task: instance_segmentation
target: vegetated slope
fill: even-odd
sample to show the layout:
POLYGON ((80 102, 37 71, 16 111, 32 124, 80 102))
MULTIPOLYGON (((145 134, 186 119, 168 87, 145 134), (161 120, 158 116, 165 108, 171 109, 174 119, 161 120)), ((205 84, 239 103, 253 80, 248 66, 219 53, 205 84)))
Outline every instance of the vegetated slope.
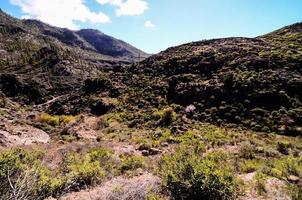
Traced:
POLYGON ((74 32, 49 26, 37 21, 21 21, 1 13, 0 42, 1 67, 0 77, 0 172, 1 198, 53 199, 81 198, 88 196, 104 199, 195 199, 202 197, 206 199, 301 199, 302 169, 301 148, 301 137, 292 137, 261 133, 243 129, 238 124, 260 131, 275 131, 292 135, 301 135, 301 24, 296 24, 258 38, 230 38, 197 42, 174 47, 136 64, 128 65, 129 61, 98 53, 89 37, 85 38, 74 32), (55 36, 44 35, 45 29, 55 36), (229 123, 235 123, 232 129, 228 127, 229 123))
MULTIPOLYGON (((131 126, 141 125, 153 127, 152 118, 155 110, 163 109, 169 106, 181 114, 185 114, 185 108, 191 105, 194 111, 191 117, 196 120, 220 124, 229 123, 240 124, 257 131, 273 131, 294 135, 301 135, 302 127, 302 106, 301 102, 302 92, 301 68, 302 64, 302 39, 301 24, 295 24, 257 38, 229 38, 201 41, 170 48, 158 54, 148 58, 138 64, 126 65, 130 60, 140 54, 142 58, 146 55, 122 42, 94 30, 82 30, 77 32, 55 28, 34 20, 19 21, 1 12, 1 71, 0 84, 4 94, 20 102, 31 104, 40 104, 53 99, 48 105, 47 111, 59 114, 77 114, 83 111, 88 111, 100 115, 114 108, 101 101, 102 97, 113 97, 118 99, 117 111, 125 113, 123 120, 127 121, 131 126)), ((178 121, 171 125, 181 127, 184 122, 178 121)))
POLYGON ((201 41, 170 48, 145 60, 142 64, 131 68, 133 72, 151 77, 160 77, 163 90, 167 101, 171 104, 179 104, 186 107, 192 104, 196 107, 194 118, 203 121, 212 122, 220 124, 224 122, 241 124, 258 131, 276 131, 294 135, 301 135, 302 131, 302 76, 302 24, 298 23, 257 38, 229 38, 201 41))
POLYGON ((36 20, 18 20, 0 11, 0 54, 1 58, 0 63, 0 84, 3 92, 8 96, 25 103, 42 103, 48 100, 53 96, 76 93, 82 88, 85 80, 94 77, 98 77, 105 71, 135 62, 139 59, 144 59, 149 55, 122 41, 106 35, 96 30, 87 30, 73 31, 66 29, 51 26, 36 20))

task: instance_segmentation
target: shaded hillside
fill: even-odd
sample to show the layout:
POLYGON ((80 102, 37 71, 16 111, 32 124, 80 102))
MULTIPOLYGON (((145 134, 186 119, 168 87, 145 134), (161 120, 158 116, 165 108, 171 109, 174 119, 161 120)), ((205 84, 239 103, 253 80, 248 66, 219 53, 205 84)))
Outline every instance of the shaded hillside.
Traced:
POLYGON ((12 97, 16 100, 27 104, 36 103, 42 103, 50 99, 54 96, 74 94, 79 95, 86 79, 95 78, 100 76, 106 71, 136 62, 136 60, 146 58, 147 54, 122 41, 106 35, 98 31, 83 30, 77 32, 65 29, 50 26, 37 20, 18 20, 0 11, 0 54, 1 58, 0 63, 0 86, 2 90, 7 96, 12 97))
POLYGON ((301 76, 302 70, 302 23, 289 26, 264 36, 253 38, 229 38, 201 41, 170 48, 145 60, 140 66, 131 67, 132 72, 150 77, 158 77, 161 81, 162 91, 166 91, 161 95, 170 103, 180 104, 185 107, 191 105, 197 108, 193 118, 203 121, 212 122, 220 124, 224 122, 242 124, 255 130, 285 132, 289 134, 301 134, 302 128, 302 89, 302 80, 301 76))

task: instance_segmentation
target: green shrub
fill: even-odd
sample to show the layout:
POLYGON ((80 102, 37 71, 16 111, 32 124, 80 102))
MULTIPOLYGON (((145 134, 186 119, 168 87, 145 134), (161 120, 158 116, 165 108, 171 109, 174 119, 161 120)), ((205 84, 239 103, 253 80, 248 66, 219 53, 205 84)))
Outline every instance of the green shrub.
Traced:
POLYGON ((289 156, 280 159, 276 159, 268 160, 265 164, 261 171, 263 173, 270 176, 273 176, 279 179, 286 179, 291 175, 293 175, 301 178, 302 176, 302 159, 301 157, 297 157, 289 156))
POLYGON ((294 157, 290 156, 282 159, 274 160, 273 160, 271 164, 271 172, 279 172, 271 175, 281 178, 280 176, 284 177, 288 177, 289 175, 293 175, 301 177, 302 175, 302 158, 300 157, 294 157))
POLYGON ((240 164, 241 172, 248 173, 250 173, 256 171, 261 168, 264 164, 265 163, 261 160, 257 159, 252 159, 254 160, 245 160, 240 164))
POLYGON ((66 175, 68 179, 69 185, 77 186, 90 185, 100 182, 101 179, 104 178, 105 174, 104 169, 101 167, 100 162, 92 160, 91 156, 87 155, 83 156, 77 154, 73 154, 68 156, 66 161, 65 162, 67 173, 66 175))
POLYGON ((45 123, 52 126, 56 126, 60 125, 60 120, 58 116, 52 116, 48 114, 44 113, 42 114, 39 116, 38 115, 37 121, 43 123, 45 123))
POLYGON ((168 125, 172 123, 172 122, 176 120, 176 114, 172 108, 166 108, 166 109, 158 111, 153 114, 153 116, 157 121, 158 119, 158 124, 162 126, 168 125))
POLYGON ((41 115, 37 117, 37 121, 42 123, 46 123, 47 124, 53 126, 65 125, 76 120, 76 117, 69 115, 60 115, 62 116, 54 115, 54 116, 44 113, 41 114, 41 115))
POLYGON ((240 149, 239 152, 239 156, 240 158, 249 159, 254 159, 255 157, 255 149, 252 145, 248 143, 249 144, 243 144, 240 149))
POLYGON ((0 185, 1 189, 0 192, 0 196, 4 199, 18 199, 22 197, 26 199, 37 199, 41 196, 39 188, 39 171, 42 167, 39 158, 44 154, 40 151, 30 152, 26 150, 18 149, 12 149, 0 153, 0 185))
POLYGON ((290 144, 282 142, 278 142, 277 145, 277 150, 281 153, 287 155, 289 154, 289 148, 292 146, 290 144))
POLYGON ((235 197, 237 185, 231 168, 226 161, 226 155, 220 152, 213 152, 204 157, 203 157, 197 152, 192 151, 188 146, 184 146, 177 149, 172 155, 164 156, 161 160, 159 167, 159 173, 163 180, 164 187, 169 190, 174 199, 180 199, 234 199, 235 197))
POLYGON ((6 99, 3 97, 2 99, 0 96, 0 108, 2 108, 6 107, 7 103, 6 99))
POLYGON ((81 188, 98 183, 110 172, 117 168, 113 161, 111 152, 103 148, 98 148, 84 154, 77 153, 67 154, 61 165, 54 169, 50 169, 45 166, 43 166, 41 160, 43 159, 44 153, 38 150, 32 150, 14 149, 5 151, 0 153, 0 196, 5 199, 20 199, 20 195, 25 197, 22 199, 43 199, 49 196, 54 196, 62 194, 64 192, 81 188), (12 189, 11 184, 17 190, 15 191, 12 189))
POLYGON ((290 196, 292 200, 301 200, 302 198, 302 187, 300 186, 295 185, 293 184, 289 184, 287 188, 288 193, 290 196))
POLYGON ((126 171, 133 170, 140 168, 144 168, 146 165, 146 163, 144 157, 140 156, 127 156, 122 162, 121 166, 120 168, 122 173, 125 173, 126 171))
POLYGON ((266 189, 265 185, 266 185, 267 176, 264 174, 260 172, 261 173, 256 173, 256 176, 255 174, 254 178, 256 182, 256 185, 255 186, 256 190, 259 195, 264 195, 266 193, 266 189))

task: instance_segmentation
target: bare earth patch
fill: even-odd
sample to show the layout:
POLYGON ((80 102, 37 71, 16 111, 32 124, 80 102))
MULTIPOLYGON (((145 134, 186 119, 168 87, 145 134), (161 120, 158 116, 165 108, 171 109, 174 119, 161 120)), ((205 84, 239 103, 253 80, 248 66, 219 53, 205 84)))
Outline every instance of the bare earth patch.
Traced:
POLYGON ((129 199, 136 200, 143 200, 147 199, 148 194, 154 192, 158 192, 160 183, 160 178, 148 173, 128 179, 123 177, 118 177, 106 182, 102 185, 94 188, 68 194, 58 199, 59 200, 131 200, 129 199))
POLYGON ((40 129, 27 125, 10 125, 5 127, 0 130, 0 148, 3 147, 12 147, 19 146, 36 144, 43 143, 48 143, 50 139, 49 135, 47 133, 40 129))
POLYGON ((254 172, 246 174, 238 176, 245 182, 246 188, 243 195, 238 198, 241 200, 291 200, 291 199, 285 191, 285 182, 276 178, 268 178, 266 181, 265 186, 266 194, 263 196, 259 195, 255 189, 255 182, 254 177, 256 173, 254 172))

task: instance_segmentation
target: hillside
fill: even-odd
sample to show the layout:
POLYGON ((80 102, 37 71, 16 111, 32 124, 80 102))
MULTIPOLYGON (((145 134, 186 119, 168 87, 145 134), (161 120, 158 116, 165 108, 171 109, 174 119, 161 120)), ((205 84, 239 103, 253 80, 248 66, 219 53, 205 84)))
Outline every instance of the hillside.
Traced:
POLYGON ((142 200, 190 200, 195 199, 224 200, 300 200, 302 196, 302 75, 302 23, 294 24, 268 34, 254 38, 227 38, 199 41, 170 48, 158 54, 150 56, 124 42, 90 29, 75 31, 53 27, 36 20, 17 20, 0 11, 0 199, 28 199, 65 200, 69 199, 142 200))
POLYGON ((150 76, 160 77, 166 87, 165 95, 168 102, 184 106, 195 105, 197 114, 194 119, 220 124, 224 122, 235 123, 240 123, 254 130, 263 131, 275 131, 295 135, 301 135, 302 125, 302 113, 301 94, 302 82, 301 76, 302 68, 302 52, 301 43, 302 37, 301 24, 294 24, 264 36, 253 38, 230 38, 209 40, 191 43, 171 48, 147 59, 139 66, 132 68, 133 72, 150 76))
POLYGON ((4 93, 12 97, 17 97, 19 101, 29 104, 32 102, 37 102, 42 103, 54 96, 62 95, 80 89, 86 79, 93 77, 98 77, 102 70, 106 71, 136 62, 137 60, 147 58, 147 54, 122 41, 106 35, 96 30, 87 30, 73 31, 51 26, 36 20, 17 20, 0 10, 0 29, 1 39, 0 43, 1 53, 0 51, 1 59, 0 63, 1 73, 0 80, 4 93), (23 98, 18 98, 23 95, 23 98))

